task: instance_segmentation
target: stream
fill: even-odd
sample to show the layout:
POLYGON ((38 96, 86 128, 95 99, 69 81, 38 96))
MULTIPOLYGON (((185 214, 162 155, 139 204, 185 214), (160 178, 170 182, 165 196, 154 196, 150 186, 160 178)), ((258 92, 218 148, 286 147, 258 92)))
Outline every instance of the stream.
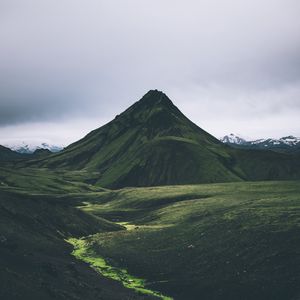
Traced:
MULTIPOLYGON (((164 295, 159 292, 151 290, 146 288, 146 280, 130 275, 126 269, 119 268, 109 265, 107 261, 97 253, 94 252, 89 246, 89 242, 84 237, 79 239, 75 238, 70 238, 65 241, 73 245, 74 249, 72 255, 78 259, 83 261, 87 263, 94 269, 99 273, 105 277, 122 282, 123 286, 134 290, 140 293, 157 297, 158 299, 167 300, 172 300, 173 298, 164 295)), ((123 226, 128 230, 134 230, 135 225, 124 222, 118 224, 123 226)))

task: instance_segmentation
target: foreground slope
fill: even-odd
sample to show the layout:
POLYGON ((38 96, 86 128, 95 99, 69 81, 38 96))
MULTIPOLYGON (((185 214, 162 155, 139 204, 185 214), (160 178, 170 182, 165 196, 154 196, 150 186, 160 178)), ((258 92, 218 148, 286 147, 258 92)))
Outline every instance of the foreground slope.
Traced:
POLYGON ((128 186, 146 186, 211 182, 221 182, 264 179, 291 179, 300 178, 300 162, 299 155, 292 156, 269 153, 243 151, 226 146, 185 117, 165 94, 156 90, 151 90, 144 97, 110 122, 102 127, 91 132, 86 137, 71 145, 58 154, 34 162, 34 166, 41 166, 54 169, 77 170, 85 170, 93 174, 93 179, 89 182, 105 187, 116 188, 128 186))
POLYGON ((251 182, 184 186, 174 186, 150 188, 127 189, 104 193, 98 197, 90 200, 89 204, 81 207, 85 211, 125 225, 129 229, 125 232, 100 233, 83 239, 96 256, 105 257, 111 264, 128 270, 133 274, 147 279, 148 288, 156 290, 180 300, 220 300, 259 300, 271 299, 276 300, 295 300, 300 298, 300 185, 298 180, 293 182, 251 182))
POLYGON ((300 189, 299 181, 265 182, 246 182, 215 184, 142 188, 127 188, 119 190, 107 190, 84 182, 90 173, 81 171, 64 171, 30 168, 19 170, 1 167, 0 208, 0 298, 13 300, 22 299, 151 299, 160 293, 175 299, 206 299, 255 300, 259 299, 296 300, 300 295, 299 227, 300 219, 299 201, 300 189), (152 291, 151 296, 142 295, 126 289, 119 283, 103 277, 116 278, 127 286, 143 281, 137 290, 152 291), (64 239, 71 240, 75 248, 74 254, 86 264, 71 257, 72 248, 64 239), (106 267, 98 274, 89 266, 91 262, 100 269, 106 267))
POLYGON ((15 300, 42 300, 63 299, 74 300, 82 299, 91 300, 109 300, 130 299, 134 300, 153 299, 136 293, 123 287, 120 283, 103 277, 98 274, 90 267, 71 256, 72 248, 65 240, 70 237, 78 237, 98 232, 121 230, 121 227, 105 220, 80 211, 74 207, 80 203, 75 196, 37 194, 31 191, 15 191, 11 188, 0 188, 0 299, 15 300))

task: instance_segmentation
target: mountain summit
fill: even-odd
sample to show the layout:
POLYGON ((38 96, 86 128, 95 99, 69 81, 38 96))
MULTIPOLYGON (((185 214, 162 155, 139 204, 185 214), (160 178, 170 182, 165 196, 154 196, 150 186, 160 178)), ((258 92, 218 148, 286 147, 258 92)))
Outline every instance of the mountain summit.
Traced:
POLYGON ((131 106, 120 115, 115 118, 126 122, 123 126, 133 125, 137 125, 143 123, 145 127, 161 129, 171 128, 174 125, 181 119, 185 117, 180 111, 167 96, 167 95, 160 91, 156 90, 151 90, 142 97, 142 98, 131 106))
POLYGON ((174 105, 167 95, 161 91, 159 91, 155 89, 156 90, 151 90, 146 93, 139 101, 135 103, 132 107, 135 106, 140 105, 138 106, 144 105, 149 107, 152 106, 158 105, 165 106, 170 106, 168 107, 174 106, 174 105))
POLYGON ((206 182, 220 182, 262 179, 275 179, 295 177, 299 175, 297 167, 299 163, 275 153, 268 154, 255 153, 244 150, 234 149, 224 144, 189 120, 172 102, 164 93, 156 90, 151 90, 135 103, 109 123, 91 132, 81 140, 72 144, 59 153, 33 162, 44 167, 85 171, 91 183, 110 188, 118 188, 128 186, 147 186, 177 184, 188 184, 206 182))
POLYGON ((151 90, 142 97, 142 98, 131 106, 120 115, 119 114, 116 118, 122 117, 126 119, 131 121, 135 120, 137 122, 143 122, 147 121, 150 122, 154 121, 153 116, 157 115, 161 115, 163 118, 163 114, 168 115, 174 115, 172 116, 178 115, 183 116, 179 110, 172 102, 167 96, 167 95, 160 91, 156 90, 151 90))
POLYGON ((195 138, 215 143, 220 144, 218 140, 201 129, 189 120, 173 103, 163 92, 156 90, 151 90, 143 96, 140 100, 136 102, 121 114, 117 116, 113 121, 107 124, 113 124, 118 126, 122 131, 126 128, 135 129, 139 128, 139 133, 140 137, 146 138, 149 140, 159 137, 174 136, 174 137, 189 138, 193 139, 195 138), (197 138, 195 135, 195 130, 198 131, 197 138))

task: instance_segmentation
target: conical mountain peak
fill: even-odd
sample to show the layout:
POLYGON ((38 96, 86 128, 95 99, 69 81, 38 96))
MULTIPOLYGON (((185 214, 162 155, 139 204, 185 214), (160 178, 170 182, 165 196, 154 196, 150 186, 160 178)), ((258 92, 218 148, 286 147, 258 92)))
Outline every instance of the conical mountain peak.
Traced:
POLYGON ((161 91, 155 90, 150 90, 137 102, 132 106, 133 108, 144 109, 142 110, 148 109, 152 109, 156 107, 174 108, 175 106, 166 94, 161 91))
POLYGON ((161 91, 155 90, 150 90, 138 101, 136 102, 120 115, 125 118, 136 119, 143 120, 144 121, 150 117, 158 114, 162 117, 168 114, 177 115, 183 117, 182 113, 180 111, 173 103, 166 94, 161 91))
POLYGON ((155 90, 150 90, 144 95, 140 101, 141 102, 146 102, 153 105, 162 104, 169 104, 173 102, 168 98, 168 97, 166 94, 161 91, 155 90))
POLYGON ((44 157, 34 162, 42 166, 76 170, 83 170, 92 176, 86 179, 100 186, 111 188, 116 188, 132 186, 144 186, 235 181, 245 180, 289 178, 289 172, 296 174, 294 178, 300 176, 299 165, 294 158, 287 164, 285 155, 263 151, 252 154, 248 151, 230 148, 200 128, 186 117, 180 111, 164 93, 157 90, 151 90, 139 100, 109 123, 91 132, 84 138, 69 146, 59 153, 44 157), (278 158, 282 159, 278 165, 278 158))
POLYGON ((85 169, 99 172, 98 177, 93 179, 95 183, 107 188, 117 188, 127 186, 143 186, 221 181, 240 179, 223 165, 218 153, 226 152, 226 146, 190 121, 180 111, 164 93, 156 90, 151 90, 139 100, 109 123, 93 131, 81 140, 69 146, 61 152, 44 160, 48 167, 59 166, 78 170, 85 169), (228 173, 228 176, 223 175, 228 173))

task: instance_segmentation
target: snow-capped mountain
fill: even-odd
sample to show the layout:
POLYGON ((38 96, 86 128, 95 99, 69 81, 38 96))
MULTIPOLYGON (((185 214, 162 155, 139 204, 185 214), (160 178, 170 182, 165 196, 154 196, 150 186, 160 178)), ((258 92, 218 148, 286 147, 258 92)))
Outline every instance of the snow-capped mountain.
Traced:
POLYGON ((232 133, 230 134, 225 136, 220 139, 223 143, 228 144, 232 146, 241 148, 262 149, 268 149, 280 151, 291 151, 295 150, 300 149, 300 137, 288 136, 277 139, 270 138, 264 139, 251 140, 247 140, 236 135, 232 133))
POLYGON ((287 137, 283 137, 279 139, 279 142, 281 142, 287 145, 292 146, 298 145, 300 142, 300 137, 288 136, 287 137))
POLYGON ((37 150, 38 149, 47 149, 51 151, 52 152, 57 152, 61 151, 64 147, 63 145, 51 144, 53 143, 37 140, 28 140, 24 141, 16 140, 7 140, 3 141, 0 141, 0 144, 12 150, 17 152, 26 154, 30 154, 37 150))
POLYGON ((227 135, 220 139, 223 143, 232 144, 243 144, 247 142, 245 139, 232 133, 228 135, 227 135))

